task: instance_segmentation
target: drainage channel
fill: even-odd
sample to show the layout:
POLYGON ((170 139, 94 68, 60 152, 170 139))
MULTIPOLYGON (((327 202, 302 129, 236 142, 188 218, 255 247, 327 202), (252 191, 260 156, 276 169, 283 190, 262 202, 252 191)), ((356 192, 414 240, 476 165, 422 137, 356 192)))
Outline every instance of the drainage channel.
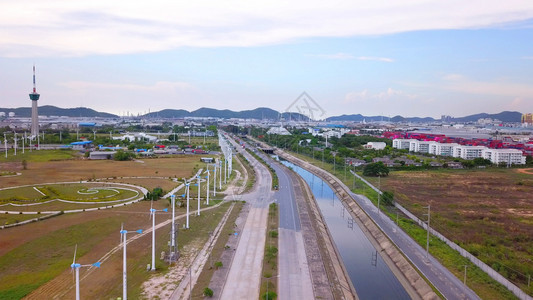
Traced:
POLYGON ((319 207, 342 259, 349 276, 356 291, 360 299, 410 299, 408 294, 377 251, 370 242, 338 198, 329 185, 320 178, 304 169, 286 161, 281 161, 283 164, 292 169, 304 179, 310 187, 319 207))

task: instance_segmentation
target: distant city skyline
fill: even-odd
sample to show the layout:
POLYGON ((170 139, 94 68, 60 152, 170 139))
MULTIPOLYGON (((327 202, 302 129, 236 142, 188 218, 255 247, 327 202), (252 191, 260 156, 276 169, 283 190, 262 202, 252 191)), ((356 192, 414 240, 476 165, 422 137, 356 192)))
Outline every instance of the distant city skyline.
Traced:
POLYGON ((28 95, 32 90, 32 65, 37 65, 37 89, 41 96, 38 106, 86 107, 119 115, 144 113, 168 109, 194 110, 205 107, 238 111, 265 106, 283 112, 302 92, 306 92, 324 109, 326 117, 344 114, 420 116, 438 118, 443 114, 459 117, 482 112, 518 111, 524 113, 533 112, 533 1, 433 1, 411 0, 396 4, 376 3, 365 1, 332 2, 314 1, 271 1, 264 3, 244 1, 215 1, 189 2, 156 0, 148 2, 100 1, 29 1, 0 3, 0 107, 32 107, 28 95))

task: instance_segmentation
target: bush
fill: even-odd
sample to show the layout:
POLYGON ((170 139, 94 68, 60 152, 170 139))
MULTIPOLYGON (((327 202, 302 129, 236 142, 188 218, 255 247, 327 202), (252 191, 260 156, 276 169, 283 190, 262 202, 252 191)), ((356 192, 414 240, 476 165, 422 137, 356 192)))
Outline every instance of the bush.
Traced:
POLYGON ((266 257, 268 262, 270 262, 270 260, 276 257, 278 252, 278 251, 277 247, 271 246, 267 246, 265 256, 266 257))
POLYGON ((148 192, 146 196, 145 197, 146 200, 157 200, 164 196, 164 192, 162 188, 160 187, 155 187, 152 192, 148 192))
POLYGON ((114 158, 114 160, 119 161, 123 161, 132 160, 135 156, 136 155, 130 152, 126 152, 122 150, 118 150, 115 155, 114 158))
POLYGON ((277 294, 274 291, 270 291, 262 295, 262 299, 265 300, 270 300, 275 299, 277 298, 277 294))
POLYGON ((269 232, 269 236, 273 238, 277 238, 278 236, 278 231, 274 230, 269 232))
POLYGON ((223 267, 223 263, 220 261, 218 261, 214 263, 214 265, 216 268, 217 269, 223 267))
POLYGON ((213 290, 212 291, 209 287, 205 287, 207 288, 204 288, 203 295, 207 297, 212 297, 214 295, 213 290))

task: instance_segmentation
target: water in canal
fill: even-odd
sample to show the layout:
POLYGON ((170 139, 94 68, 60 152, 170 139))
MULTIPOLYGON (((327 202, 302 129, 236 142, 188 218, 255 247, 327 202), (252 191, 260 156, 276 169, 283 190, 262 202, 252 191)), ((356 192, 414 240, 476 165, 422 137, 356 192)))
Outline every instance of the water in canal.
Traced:
POLYGON ((323 180, 311 173, 293 164, 286 161, 281 162, 290 167, 300 175, 309 185, 317 201, 318 205, 344 263, 353 285, 360 299, 411 299, 406 291, 385 263, 382 258, 361 230, 332 190, 323 180))

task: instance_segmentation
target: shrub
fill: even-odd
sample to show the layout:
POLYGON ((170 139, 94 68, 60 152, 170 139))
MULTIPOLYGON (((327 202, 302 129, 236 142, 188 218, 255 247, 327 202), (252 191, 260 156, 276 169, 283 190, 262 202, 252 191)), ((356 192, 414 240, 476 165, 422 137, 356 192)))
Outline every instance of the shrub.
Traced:
POLYGON ((214 295, 213 290, 212 291, 209 287, 205 287, 207 288, 204 288, 203 295, 207 297, 212 297, 214 295))
POLYGON ((273 238, 277 238, 278 236, 278 232, 275 230, 269 232, 269 236, 273 238))
POLYGON ((223 263, 220 261, 218 261, 214 263, 214 265, 216 268, 217 269, 223 267, 223 263))

